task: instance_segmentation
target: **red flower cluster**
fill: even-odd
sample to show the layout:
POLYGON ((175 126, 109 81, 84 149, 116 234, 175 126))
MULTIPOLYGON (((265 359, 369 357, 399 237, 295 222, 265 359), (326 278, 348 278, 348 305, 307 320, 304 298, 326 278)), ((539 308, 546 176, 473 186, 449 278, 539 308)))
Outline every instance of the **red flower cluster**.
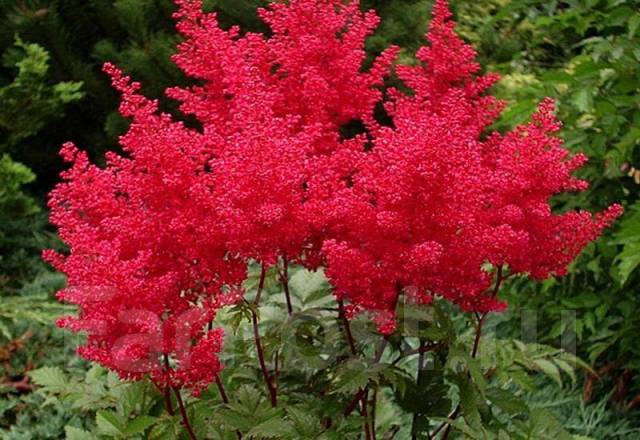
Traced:
POLYGON ((499 268, 506 264, 512 273, 529 274, 538 279, 565 274, 567 264, 622 211, 617 204, 595 218, 587 212, 552 213, 549 203, 552 196, 562 191, 586 189, 587 183, 571 176, 586 159, 583 155, 569 156, 560 139, 552 135, 561 127, 553 115, 553 102, 549 99, 542 102, 531 123, 519 127, 507 134, 492 133, 484 140, 482 135, 499 114, 504 104, 484 92, 499 79, 496 75, 477 76, 480 66, 474 61, 475 51, 456 36, 446 2, 436 2, 428 36, 429 44, 417 52, 418 66, 397 66, 397 75, 413 92, 411 96, 390 88, 385 107, 394 125, 373 131, 371 152, 361 152, 354 166, 353 186, 333 196, 333 212, 339 219, 340 231, 324 243, 329 275, 339 294, 364 310, 376 310, 381 330, 392 331, 394 327, 393 313, 399 293, 403 290, 417 302, 428 303, 434 295, 443 296, 468 311, 485 312, 505 307, 488 293, 493 278, 483 267, 485 262, 499 268))
MULTIPOLYGON (((45 257, 68 276, 68 288, 59 293, 60 299, 80 305, 80 317, 63 319, 61 324, 71 329, 88 332, 88 343, 79 350, 83 356, 119 371, 126 376, 134 376, 151 371, 163 372, 163 355, 173 354, 176 359, 184 358, 193 346, 191 357, 213 355, 197 348, 202 344, 221 346, 221 333, 204 331, 206 324, 212 320, 219 305, 233 298, 235 289, 245 277, 245 264, 240 260, 229 256, 214 214, 209 208, 207 181, 203 179, 203 157, 208 157, 207 147, 201 135, 164 115, 157 115, 157 104, 137 94, 138 84, 132 83, 110 64, 104 69, 113 76, 113 85, 123 93, 121 114, 134 118, 130 130, 120 141, 127 156, 108 154, 106 168, 102 169, 89 163, 87 156, 70 144, 64 146, 61 155, 74 166, 63 174, 64 181, 50 194, 51 221, 58 226, 61 237, 72 250, 66 257, 49 252, 45 257), (187 329, 192 337, 183 337, 187 329)), ((184 365, 164 379, 174 385, 181 385, 180 379, 193 376, 184 365)), ((190 365, 198 365, 197 359, 191 359, 190 365)))
POLYGON ((584 161, 584 156, 570 156, 553 133, 558 130, 551 102, 544 101, 532 122, 504 135, 482 136, 503 105, 485 92, 498 78, 479 75, 474 50, 456 37, 446 2, 437 2, 426 46, 417 53, 419 66, 396 66, 397 78, 413 91, 409 94, 384 85, 398 50, 392 47, 378 57, 369 71, 363 71, 364 42, 380 21, 374 12, 360 13, 358 1, 328 0, 295 0, 274 4, 259 13, 272 30, 271 36, 220 29, 215 14, 203 14, 200 0, 178 0, 178 30, 186 37, 173 60, 187 75, 199 81, 195 87, 168 89, 167 94, 181 103, 181 111, 196 117, 202 129, 190 129, 158 110, 157 103, 138 94, 139 87, 111 65, 104 66, 123 97, 120 112, 133 120, 129 132, 120 140, 126 155, 109 154, 106 168, 95 167, 73 145, 65 145, 61 154, 74 165, 51 195, 52 221, 72 251, 66 257, 49 252, 47 258, 70 278, 59 298, 80 305, 80 317, 63 319, 62 326, 89 334, 80 354, 131 377, 149 373, 162 386, 187 386, 197 391, 213 380, 221 367, 216 357, 222 342, 222 332, 208 326, 220 306, 239 300, 248 259, 274 265, 280 257, 312 267, 324 265, 338 295, 355 309, 372 312, 382 332, 394 330, 394 307, 401 292, 425 303, 438 294, 473 312, 499 309, 503 306, 486 293, 492 280, 485 263, 541 278, 564 273, 566 265, 621 212, 617 206, 598 216, 580 212, 553 215, 548 199, 560 191, 585 189, 586 184, 571 175, 584 161), (360 121, 366 132, 347 139, 340 134, 342 126, 360 121), (393 124, 383 126, 373 115, 377 105, 383 105, 393 124))

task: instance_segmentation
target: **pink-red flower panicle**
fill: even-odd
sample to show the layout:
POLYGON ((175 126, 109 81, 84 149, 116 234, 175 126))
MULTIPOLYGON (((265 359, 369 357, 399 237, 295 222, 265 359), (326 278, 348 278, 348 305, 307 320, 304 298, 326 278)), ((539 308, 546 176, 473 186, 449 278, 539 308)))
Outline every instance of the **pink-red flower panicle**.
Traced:
POLYGON ((198 85, 166 91, 201 127, 191 129, 158 110, 158 103, 141 96, 138 85, 109 63, 104 67, 122 96, 120 112, 132 121, 129 131, 120 140, 125 154, 109 153, 104 169, 91 164, 86 154, 67 143, 61 153, 72 165, 50 196, 51 218, 71 251, 63 256, 49 251, 45 257, 68 276, 68 288, 59 293, 60 299, 79 305, 79 316, 61 319, 62 326, 89 334, 80 354, 132 378, 149 375, 161 386, 185 386, 197 392, 213 381, 221 367, 216 355, 222 347, 223 332, 210 326, 218 308, 240 299, 248 260, 274 265, 280 257, 312 267, 324 265, 338 298, 346 300, 351 311, 368 311, 382 332, 393 332, 395 306, 402 293, 423 304, 442 296, 468 311, 487 312, 505 307, 488 292, 493 280, 487 264, 540 279, 565 273, 567 265, 622 211, 618 205, 596 216, 585 212, 552 213, 549 199, 560 192, 585 190, 587 184, 572 175, 587 160, 581 155, 571 156, 555 134, 560 126, 553 114, 553 101, 544 100, 530 122, 504 134, 486 132, 504 105, 486 92, 498 77, 480 74, 474 50, 457 36, 445 1, 436 2, 426 44, 417 54, 417 66, 393 65, 398 48, 390 47, 366 71, 364 43, 380 21, 373 11, 362 13, 356 0, 294 0, 274 3, 259 12, 272 31, 267 35, 220 29, 215 14, 204 13, 199 0, 178 0, 178 30, 185 38, 173 60, 198 85), (341 130, 352 122, 364 127, 361 133, 346 139, 341 130), (392 124, 377 122, 375 109, 384 107, 392 124), (404 88, 385 87, 385 78, 396 75, 404 88))
MULTIPOLYGON (((587 212, 551 213, 550 198, 560 192, 586 189, 586 183, 571 176, 585 161, 584 155, 571 156, 554 134, 561 127, 553 113, 554 101, 544 100, 532 121, 504 135, 492 132, 485 140, 482 135, 499 114, 503 104, 485 92, 498 78, 494 75, 478 76, 479 66, 475 61, 475 51, 457 36, 445 1, 438 1, 434 7, 433 18, 427 37, 428 43, 417 52, 418 66, 397 66, 398 77, 412 90, 409 95, 392 88, 385 106, 393 122, 393 127, 383 127, 374 134, 371 151, 363 154, 351 178, 353 186, 335 195, 332 210, 340 226, 323 248, 328 260, 328 274, 339 295, 388 322, 393 315, 399 294, 410 292, 414 300, 427 304, 436 295, 444 297, 468 311, 485 312, 505 308, 489 291, 493 277, 485 269, 485 262, 497 267, 508 266, 512 274, 529 274, 538 279, 564 274, 567 266, 581 250, 622 212, 617 204, 595 218, 587 212)), ((393 330, 393 325, 384 325, 387 331, 393 330)))

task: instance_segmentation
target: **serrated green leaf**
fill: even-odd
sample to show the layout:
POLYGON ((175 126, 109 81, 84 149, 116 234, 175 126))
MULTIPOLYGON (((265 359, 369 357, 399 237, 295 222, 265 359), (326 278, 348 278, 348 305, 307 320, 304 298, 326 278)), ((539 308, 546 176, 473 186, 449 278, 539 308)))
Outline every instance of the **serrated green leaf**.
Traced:
POLYGON ((640 14, 636 13, 628 20, 628 30, 629 28, 628 37, 632 39, 635 35, 637 30, 640 25, 640 14))
POLYGON ((620 284, 625 285, 634 271, 640 266, 640 239, 639 241, 627 244, 622 252, 617 256, 618 266, 618 270, 620 277, 620 284))
POLYGON ((589 309, 597 307, 602 301, 602 297, 592 292, 587 292, 563 300, 562 303, 566 306, 573 309, 587 308, 589 309))
POLYGON ((85 375, 85 381, 87 384, 102 383, 102 379, 104 375, 106 370, 98 364, 94 363, 87 371, 85 375))
POLYGON ((53 392, 57 392, 64 391, 67 387, 69 383, 66 376, 60 368, 56 367, 44 367, 27 372, 33 382, 37 385, 48 389, 53 392))
POLYGON ((148 435, 148 440, 174 440, 178 439, 181 431, 181 427, 180 426, 175 419, 169 419, 164 421, 153 426, 151 430, 148 435))
POLYGON ((467 356, 465 360, 468 369, 472 379, 478 390, 483 394, 486 387, 486 381, 483 374, 479 361, 471 356, 467 356))
POLYGON ((83 430, 72 426, 65 426, 65 440, 91 440, 95 439, 95 436, 89 432, 83 430))
POLYGON ((460 403, 462 410, 462 414, 464 418, 471 427, 477 430, 481 428, 482 424, 479 408, 479 404, 481 397, 474 387, 472 382, 471 382, 466 378, 461 378, 455 381, 458 383, 460 403))
POLYGON ((592 109, 593 105, 593 99, 591 90, 587 88, 580 88, 572 97, 572 102, 579 111, 584 113, 588 112, 592 109))
POLYGON ((559 368, 552 362, 546 359, 534 359, 533 363, 536 369, 537 369, 551 378, 558 383, 559 386, 562 386, 562 380, 559 368))
POLYGON ((293 423, 294 429, 298 436, 313 438, 317 436, 319 427, 322 425, 322 422, 310 408, 298 407, 288 407, 287 412, 289 417, 293 423))
POLYGON ((112 437, 116 437, 120 436, 123 432, 123 425, 121 421, 116 413, 111 411, 102 410, 97 412, 96 417, 96 423, 98 430, 100 434, 112 437))
POLYGON ((130 436, 142 434, 150 427, 156 423, 157 419, 156 417, 142 415, 132 420, 127 423, 125 429, 123 430, 123 434, 130 436))
POLYGON ((571 381, 574 385, 576 382, 576 377, 574 368, 567 362, 563 359, 555 358, 554 363, 565 373, 571 378, 571 381))
POLYGON ((523 413, 526 413, 529 409, 526 403, 522 399, 515 395, 513 391, 509 391, 498 388, 491 388, 487 390, 486 395, 489 401, 506 413, 512 415, 523 413))
POLYGON ((418 372, 417 382, 410 377, 404 377, 407 384, 405 391, 400 387, 395 388, 397 404, 405 411, 416 414, 432 416, 443 416, 447 415, 451 407, 451 402, 448 395, 449 387, 445 382, 444 369, 441 361, 437 357, 430 366, 418 372))
POLYGON ((119 397, 118 404, 118 408, 121 415, 125 418, 127 418, 140 407, 141 408, 144 402, 144 395, 145 397, 144 389, 147 385, 143 382, 133 382, 135 383, 126 384, 124 390, 119 397))
POLYGON ((249 438, 264 439, 278 439, 287 438, 287 436, 293 434, 293 430, 289 424, 285 422, 282 418, 278 417, 267 420, 253 427, 245 436, 249 438))
POLYGON ((351 394, 366 386, 370 380, 376 379, 381 371, 384 367, 380 365, 368 366, 358 361, 350 361, 336 371, 336 376, 334 380, 334 386, 333 393, 347 394, 351 394))

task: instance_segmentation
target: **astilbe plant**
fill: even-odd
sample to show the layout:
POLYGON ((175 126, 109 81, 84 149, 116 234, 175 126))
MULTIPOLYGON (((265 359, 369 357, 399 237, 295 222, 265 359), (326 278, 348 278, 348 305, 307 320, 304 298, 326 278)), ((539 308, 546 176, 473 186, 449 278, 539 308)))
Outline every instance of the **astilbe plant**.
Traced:
MULTIPOLYGON (((549 199, 559 192, 586 189, 586 183, 572 176, 585 160, 584 155, 571 156, 554 134, 559 129, 550 100, 543 101, 531 122, 505 134, 485 133, 504 105, 486 93, 498 77, 480 74, 474 50, 456 36, 446 1, 436 2, 426 45, 417 52, 417 66, 392 65, 399 48, 389 47, 366 71, 364 43, 380 21, 374 12, 360 13, 358 1, 326 0, 295 0, 273 3, 259 14, 272 30, 266 35, 220 29, 215 14, 204 13, 199 0, 178 0, 178 30, 185 38, 173 60, 197 84, 188 88, 171 88, 166 93, 179 101, 181 111, 199 121, 197 130, 158 110, 158 103, 141 96, 138 85, 109 63, 104 68, 122 95, 121 114, 133 120, 129 132, 120 139, 125 154, 109 154, 104 169, 91 164, 86 154, 67 143, 61 153, 73 165, 50 196, 51 219, 70 248, 68 256, 48 252, 45 257, 68 276, 68 287, 59 293, 60 299, 79 305, 79 316, 61 319, 60 325, 89 335, 79 354, 131 378, 149 376, 161 390, 188 388, 197 394, 216 378, 222 366, 216 357, 222 346, 222 329, 211 328, 217 309, 242 300, 247 263, 254 261, 262 267, 255 304, 259 301, 267 269, 276 265, 287 295, 287 266, 291 263, 326 269, 344 318, 367 311, 383 334, 395 331, 395 307, 401 295, 423 305, 440 296, 481 317, 506 306, 495 297, 504 278, 518 273, 540 279, 565 274, 566 266, 622 211, 618 205, 594 216, 586 212, 552 213, 549 199), (349 138, 340 129, 353 122, 360 122, 364 132, 349 138), (385 78, 395 74, 404 86, 385 88, 385 78)), ((253 318, 258 354, 274 406, 276 392, 265 367, 255 309, 253 318)))

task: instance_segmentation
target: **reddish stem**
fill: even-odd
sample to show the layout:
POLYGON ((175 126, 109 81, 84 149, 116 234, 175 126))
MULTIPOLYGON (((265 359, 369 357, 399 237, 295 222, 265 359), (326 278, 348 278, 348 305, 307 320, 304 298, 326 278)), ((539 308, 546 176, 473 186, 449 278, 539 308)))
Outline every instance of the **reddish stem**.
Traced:
POLYGON ((286 257, 283 257, 283 269, 280 275, 280 280, 283 286, 284 291, 287 305, 288 316, 292 316, 293 310, 289 286, 288 273, 288 261, 286 257))
MULTIPOLYGON (((366 440, 372 440, 373 438, 369 424, 367 407, 368 403, 368 388, 366 387, 359 390, 354 398, 347 407, 344 412, 345 417, 350 415, 360 402, 360 413, 364 420, 364 428, 366 440)), ((346 316, 343 300, 339 300, 338 303, 339 318, 341 319, 352 355, 357 356, 357 351, 354 339, 351 331, 350 324, 346 316)), ((376 363, 380 358, 384 349, 384 344, 376 355, 376 363)))
POLYGON ((355 409, 359 402, 360 403, 361 403, 363 395, 364 395, 364 389, 360 389, 356 394, 356 395, 348 405, 343 413, 345 417, 348 417, 355 409))
MULTIPOLYGON (((472 358, 476 357, 478 352, 481 338, 484 320, 489 313, 486 312, 481 315, 476 315, 478 320, 472 353, 471 354, 472 358)), ((499 292, 502 283, 505 279, 502 272, 503 270, 502 266, 498 266, 496 273, 496 279, 494 288, 491 294, 491 298, 495 298, 499 292)), ((432 435, 433 437, 444 428, 447 427, 443 433, 442 440, 448 439, 452 427, 451 423, 443 422, 432 435)), ((454 420, 460 415, 461 407, 459 403, 454 411, 449 415, 448 419, 454 420)))
MULTIPOLYGON (((229 400, 220 377, 216 375, 215 381, 223 402, 223 403, 228 404, 229 404, 229 400)), ((240 431, 236 431, 236 436, 238 440, 242 440, 242 435, 240 431)))
POLYGON ((339 318, 341 319, 346 336, 352 355, 356 356, 357 352, 353 336, 351 331, 349 322, 346 316, 344 305, 344 301, 340 300, 338 302, 339 309, 338 310, 339 314, 339 318))
POLYGON ((229 404, 229 400, 224 388, 223 384, 220 379, 218 375, 216 375, 215 380, 218 389, 222 400, 224 404, 229 404))
MULTIPOLYGON (((277 391, 271 380, 269 373, 266 366, 263 347, 261 341, 258 323, 258 316, 256 310, 252 308, 251 311, 254 337, 256 345, 256 349, 261 371, 268 390, 272 407, 277 407, 277 391)), ((263 264, 258 288, 254 304, 257 308, 261 295, 264 285, 266 274, 266 269, 263 264)))
POLYGON ((174 387, 173 389, 177 400, 183 424, 188 433, 191 440, 198 440, 189 421, 185 406, 184 404, 178 388, 174 387))

